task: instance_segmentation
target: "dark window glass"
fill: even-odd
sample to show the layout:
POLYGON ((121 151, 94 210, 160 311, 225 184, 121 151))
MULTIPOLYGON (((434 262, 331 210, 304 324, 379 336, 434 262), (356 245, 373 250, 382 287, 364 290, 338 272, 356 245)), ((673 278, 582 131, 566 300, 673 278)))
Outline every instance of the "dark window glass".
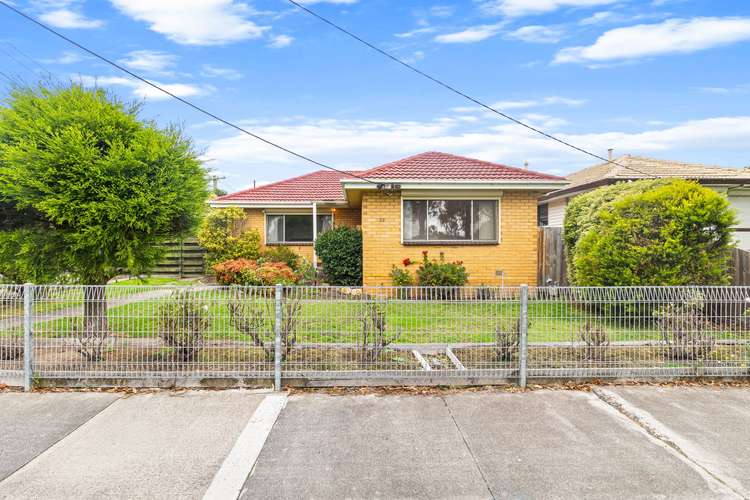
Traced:
POLYGON ((285 215, 285 242, 308 242, 312 241, 312 217, 307 215, 285 215))
POLYGON ((470 225, 471 202, 464 200, 432 200, 428 202, 428 216, 427 220, 428 228, 428 240, 463 240, 471 238, 470 225))
POLYGON ((498 241, 498 219, 497 200, 403 200, 403 235, 404 241, 460 241, 464 240, 487 241, 498 241))
MULTIPOLYGON (((268 215, 266 219, 267 223, 267 243, 309 243, 313 241, 312 234, 313 230, 312 215, 268 215)), ((317 215, 317 229, 318 235, 332 228, 333 224, 333 218, 331 214, 317 215)))

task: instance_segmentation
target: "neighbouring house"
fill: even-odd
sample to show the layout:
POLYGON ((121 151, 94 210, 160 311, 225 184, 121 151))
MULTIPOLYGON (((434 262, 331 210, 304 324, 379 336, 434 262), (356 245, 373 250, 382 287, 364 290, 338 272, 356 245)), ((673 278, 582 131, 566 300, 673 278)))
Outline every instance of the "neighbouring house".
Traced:
POLYGON ((568 175, 569 184, 563 188, 546 194, 539 199, 538 222, 540 226, 562 227, 566 209, 568 202, 574 197, 604 185, 647 178, 681 178, 694 180, 727 196, 732 207, 736 210, 739 221, 734 231, 740 249, 750 250, 750 168, 730 168, 649 158, 637 156, 626 155, 613 160, 613 163, 604 163, 589 167, 568 175))
POLYGON ((365 285, 389 285, 392 266, 399 265, 406 258, 419 263, 424 250, 437 259, 441 253, 447 261, 462 260, 470 276, 469 284, 504 285, 535 284, 537 275, 537 201, 539 197, 568 183, 563 178, 527 170, 439 152, 426 152, 366 170, 341 172, 323 170, 216 198, 210 202, 213 207, 242 207, 247 215, 242 229, 259 229, 264 246, 285 245, 314 262, 313 243, 319 233, 333 226, 342 225, 361 228, 363 236, 363 280, 365 285))

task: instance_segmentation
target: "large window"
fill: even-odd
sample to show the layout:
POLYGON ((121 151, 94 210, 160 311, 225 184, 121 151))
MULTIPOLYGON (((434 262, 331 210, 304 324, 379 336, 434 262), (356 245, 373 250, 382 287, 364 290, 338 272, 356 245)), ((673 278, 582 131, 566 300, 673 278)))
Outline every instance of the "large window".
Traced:
MULTIPOLYGON (((271 244, 300 243, 313 243, 313 224, 312 215, 285 215, 266 214, 266 243, 271 244)), ((327 230, 331 229, 333 225, 333 216, 329 214, 317 215, 317 231, 318 235, 327 230)))
POLYGON ((457 241, 494 242, 498 241, 497 206, 497 200, 403 200, 403 238, 404 242, 457 241))

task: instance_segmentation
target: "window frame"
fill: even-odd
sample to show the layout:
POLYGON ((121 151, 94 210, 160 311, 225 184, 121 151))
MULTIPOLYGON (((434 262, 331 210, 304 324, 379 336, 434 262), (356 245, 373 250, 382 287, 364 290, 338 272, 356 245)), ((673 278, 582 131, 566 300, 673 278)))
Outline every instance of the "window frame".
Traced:
MULTIPOLYGON (((290 212, 282 212, 278 213, 274 212, 264 212, 264 225, 263 238, 266 246, 308 246, 313 245, 315 240, 318 235, 313 235, 313 239, 308 241, 269 241, 268 234, 268 230, 269 226, 268 221, 268 216, 280 216, 285 218, 287 216, 306 216, 312 219, 312 213, 290 212)), ((316 217, 330 217, 331 223, 331 228, 333 228, 335 223, 335 216, 334 212, 330 212, 326 213, 318 213, 316 217)), ((286 240, 286 220, 284 220, 283 231, 284 240, 286 240)))
POLYGON ((444 246, 465 245, 498 245, 501 241, 501 198, 496 196, 486 197, 466 197, 434 196, 424 197, 410 196, 401 198, 400 223, 401 233, 400 237, 402 245, 440 245, 444 246), (405 238, 405 222, 404 218, 405 210, 404 206, 406 201, 425 201, 428 205, 432 201, 466 201, 470 202, 469 212, 470 216, 469 239, 442 240, 429 239, 429 228, 426 228, 426 233, 427 239, 421 240, 411 240, 405 238), (496 231, 496 238, 492 240, 478 240, 474 239, 474 201, 495 201, 496 231))

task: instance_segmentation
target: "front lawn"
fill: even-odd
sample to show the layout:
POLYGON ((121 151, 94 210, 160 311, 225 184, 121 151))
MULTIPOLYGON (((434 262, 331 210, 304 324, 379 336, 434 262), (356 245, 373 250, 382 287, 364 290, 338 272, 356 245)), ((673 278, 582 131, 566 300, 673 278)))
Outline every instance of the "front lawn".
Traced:
MULTIPOLYGON (((453 302, 391 301, 383 304, 387 335, 397 337, 396 343, 437 343, 441 344, 480 343, 494 342, 496 329, 507 330, 515 326, 519 311, 519 304, 511 302, 453 302)), ((610 341, 658 340, 660 335, 652 326, 644 324, 630 326, 593 318, 590 312, 585 312, 571 305, 548 302, 532 302, 529 307, 529 342, 561 342, 580 341, 579 331, 589 322, 594 322, 606 330, 610 341)), ((297 338, 299 343, 356 343, 362 335, 362 320, 365 308, 361 299, 339 300, 301 300, 298 316, 297 338)), ((160 308, 167 298, 162 296, 110 307, 108 312, 109 328, 114 336, 133 338, 157 338, 159 332, 158 317, 160 308)), ((226 292, 213 289, 204 302, 210 325, 205 338, 216 340, 242 340, 247 337, 231 325, 226 292)), ((70 332, 71 318, 60 318, 37 324, 37 334, 52 337, 68 336, 70 332)), ((274 304, 272 300, 265 299, 254 301, 264 317, 266 337, 272 338, 272 319, 274 315, 274 304)))

